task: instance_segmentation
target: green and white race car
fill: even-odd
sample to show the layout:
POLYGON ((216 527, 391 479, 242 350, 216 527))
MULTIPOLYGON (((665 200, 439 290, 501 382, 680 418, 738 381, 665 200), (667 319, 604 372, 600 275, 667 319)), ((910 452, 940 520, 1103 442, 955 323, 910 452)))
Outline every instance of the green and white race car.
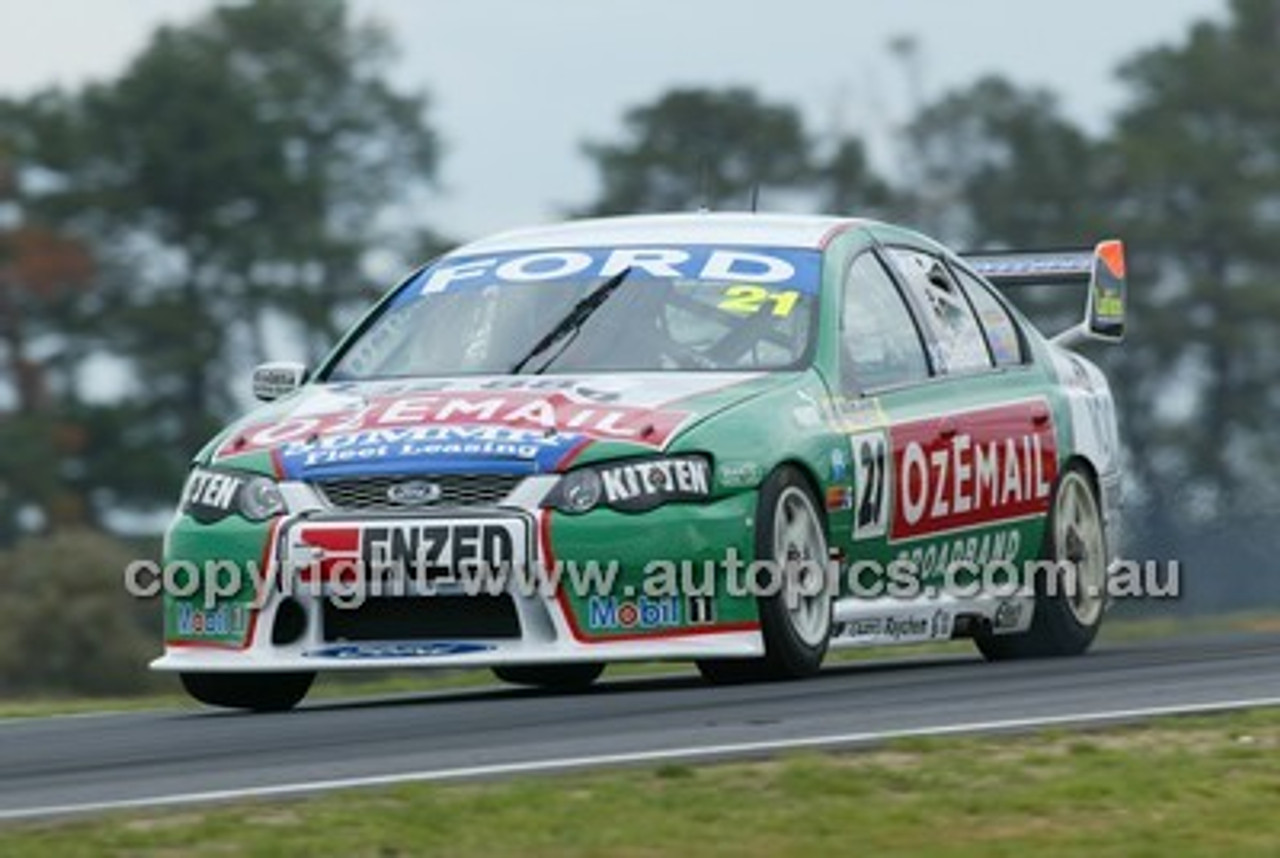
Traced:
POLYGON ((383 298, 314 371, 286 362, 257 368, 254 393, 269 402, 222 431, 196 458, 165 545, 165 653, 152 667, 179 673, 189 693, 209 704, 267 710, 296 705, 319 670, 488 666, 508 682, 563 688, 588 686, 610 661, 692 659, 712 682, 814 674, 829 649, 971 638, 990 659, 1080 653, 1090 645, 1103 616, 1120 496, 1119 446, 1110 389, 1100 370, 1067 347, 1082 338, 1120 340, 1124 319, 1124 257, 1120 241, 1106 241, 1087 251, 961 257, 918 233, 872 221, 808 216, 697 214, 600 219, 508 233, 461 247, 417 271, 383 298), (1088 286, 1085 320, 1050 341, 992 286, 1075 282, 1088 286))

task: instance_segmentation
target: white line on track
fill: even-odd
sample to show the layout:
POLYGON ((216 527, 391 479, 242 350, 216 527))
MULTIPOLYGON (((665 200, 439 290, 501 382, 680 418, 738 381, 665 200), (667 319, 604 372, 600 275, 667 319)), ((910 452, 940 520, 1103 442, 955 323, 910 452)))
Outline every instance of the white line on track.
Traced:
POLYGON ((101 812, 301 795, 343 789, 397 785, 418 782, 439 782, 527 774, 558 772, 599 767, 730 758, 809 748, 869 745, 892 739, 1017 731, 1040 727, 1075 726, 1131 721, 1161 716, 1202 714, 1241 709, 1280 706, 1280 697, 1259 698, 1135 708, 1106 711, 986 721, 897 730, 875 731, 773 740, 517 762, 304 782, 84 803, 0 810, 0 821, 8 821, 101 812))

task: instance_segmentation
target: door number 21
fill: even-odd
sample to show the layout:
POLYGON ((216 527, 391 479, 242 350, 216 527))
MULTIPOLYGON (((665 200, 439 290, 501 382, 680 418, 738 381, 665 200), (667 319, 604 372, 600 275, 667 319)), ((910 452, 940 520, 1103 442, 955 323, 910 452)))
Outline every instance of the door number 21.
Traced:
POLYGON ((854 434, 850 439, 855 475, 855 513, 853 536, 855 540, 882 537, 886 533, 889 514, 889 478, 890 462, 887 438, 883 431, 854 434))

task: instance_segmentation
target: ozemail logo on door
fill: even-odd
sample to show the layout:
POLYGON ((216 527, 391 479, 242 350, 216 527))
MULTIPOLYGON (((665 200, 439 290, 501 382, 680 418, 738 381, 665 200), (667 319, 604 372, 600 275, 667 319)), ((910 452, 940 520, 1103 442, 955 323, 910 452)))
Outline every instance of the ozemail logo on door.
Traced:
POLYGON ((1047 418, 1047 403, 1031 402, 985 409, 956 415, 954 433, 939 432, 939 420, 934 418, 899 424, 892 429, 893 459, 897 495, 892 524, 892 537, 898 540, 992 522, 1046 513, 1057 473, 1057 453, 1052 421, 1047 418))
POLYGON ((907 539, 1046 513, 1058 469, 1056 441, 1049 406, 1042 399, 1025 402, 897 423, 890 428, 859 432, 850 437, 855 474, 854 537, 858 540, 888 536, 893 540, 907 539))

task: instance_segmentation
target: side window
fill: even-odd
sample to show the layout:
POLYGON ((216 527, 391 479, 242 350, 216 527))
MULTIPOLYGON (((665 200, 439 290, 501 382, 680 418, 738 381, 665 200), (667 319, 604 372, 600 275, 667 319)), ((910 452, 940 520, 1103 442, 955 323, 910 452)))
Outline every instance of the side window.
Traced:
POLYGON ((846 283, 842 309, 841 340, 842 383, 847 393, 926 380, 929 376, 928 360, 915 323, 893 280, 873 253, 867 251, 853 263, 846 283))
POLYGON ((963 293, 941 260, 927 253, 901 248, 891 248, 890 255, 908 284, 927 311, 931 325, 937 336, 946 370, 951 373, 990 368, 992 364, 986 341, 970 306, 963 293))
POLYGON ((1020 365, 1023 361, 1022 339, 1016 324, 1006 309, 992 293, 988 286, 963 269, 955 269, 956 275, 975 309, 989 348, 997 366, 1020 365))

